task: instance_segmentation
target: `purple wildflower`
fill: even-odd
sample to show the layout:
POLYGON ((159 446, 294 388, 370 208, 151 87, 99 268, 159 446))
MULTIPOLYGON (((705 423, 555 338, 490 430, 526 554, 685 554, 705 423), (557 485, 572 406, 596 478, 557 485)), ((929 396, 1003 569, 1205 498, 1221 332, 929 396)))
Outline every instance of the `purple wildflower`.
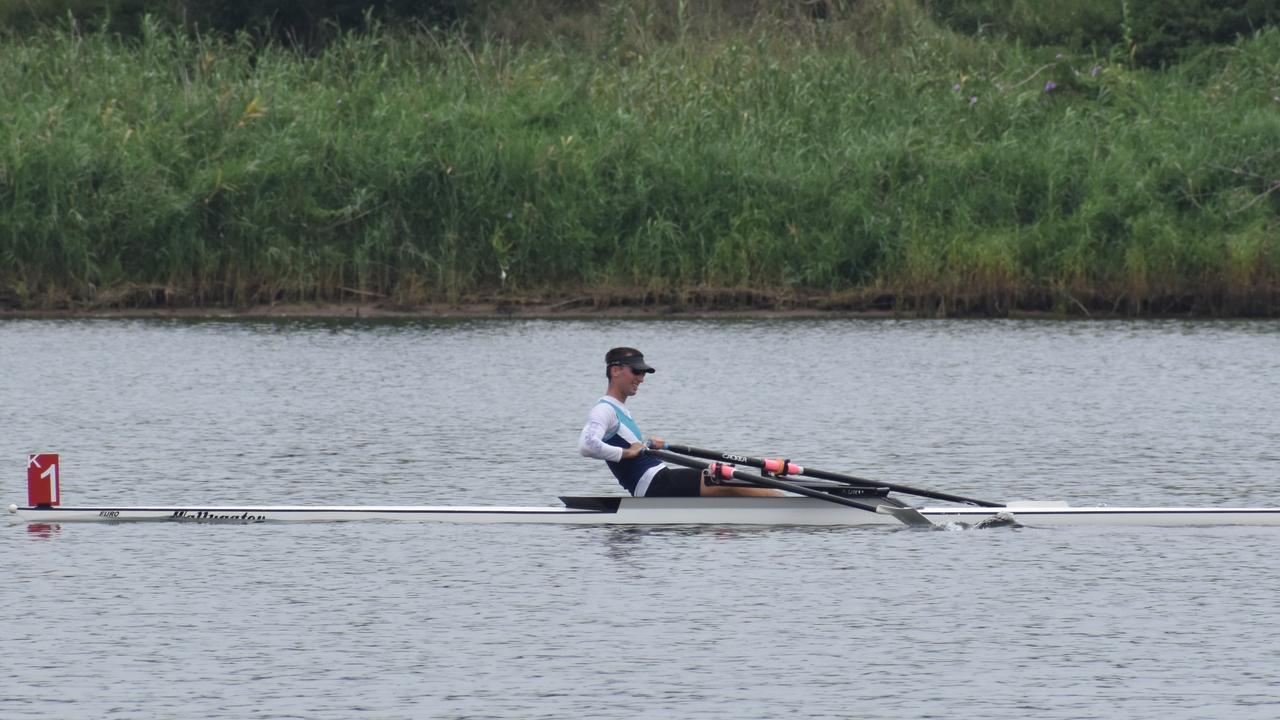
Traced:
POLYGON ((509 211, 506 214, 506 219, 510 220, 513 219, 513 213, 509 211))
POLYGON ((1090 72, 1091 77, 1098 77, 1102 70, 1102 65, 1095 65, 1090 72))
POLYGON ((1044 92, 1049 93, 1055 90, 1059 86, 1053 81, 1047 81, 1044 87, 1044 92))
POLYGON ((978 97, 976 96, 971 96, 969 99, 969 105, 971 106, 975 105, 978 101, 978 97))
POLYGON ((959 83, 955 83, 952 88, 953 92, 957 92, 957 93, 961 91, 961 84, 959 83))

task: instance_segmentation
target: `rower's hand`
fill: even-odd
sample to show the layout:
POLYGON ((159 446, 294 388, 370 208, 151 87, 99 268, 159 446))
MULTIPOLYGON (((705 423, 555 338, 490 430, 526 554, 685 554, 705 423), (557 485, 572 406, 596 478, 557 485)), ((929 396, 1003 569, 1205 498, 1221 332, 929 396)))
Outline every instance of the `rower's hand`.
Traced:
POLYGON ((642 453, 646 448, 644 443, 637 442, 632 444, 622 452, 622 459, 625 460, 633 459, 642 453))
POLYGON ((656 437, 650 437, 648 441, 648 447, 655 449, 664 449, 666 445, 665 441, 660 438, 656 437))

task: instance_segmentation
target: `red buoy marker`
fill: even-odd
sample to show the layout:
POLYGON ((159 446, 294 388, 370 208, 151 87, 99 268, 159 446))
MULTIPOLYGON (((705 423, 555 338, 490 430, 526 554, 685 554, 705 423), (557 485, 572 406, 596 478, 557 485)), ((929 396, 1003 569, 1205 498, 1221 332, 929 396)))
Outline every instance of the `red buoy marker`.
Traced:
POLYGON ((29 507, 56 506, 60 504, 59 458, 57 454, 42 453, 38 454, 30 454, 28 458, 28 503, 29 507))

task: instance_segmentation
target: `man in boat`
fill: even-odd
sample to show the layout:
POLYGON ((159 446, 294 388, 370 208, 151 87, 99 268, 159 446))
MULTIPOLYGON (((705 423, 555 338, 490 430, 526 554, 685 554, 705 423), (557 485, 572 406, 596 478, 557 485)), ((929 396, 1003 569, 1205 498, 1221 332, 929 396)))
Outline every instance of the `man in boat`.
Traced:
POLYGON ((625 404, 627 398, 635 395, 647 375, 655 372, 637 348, 619 347, 609 350, 605 357, 608 386, 606 393, 591 409, 579 439, 579 451, 584 456, 604 460, 620 484, 633 496, 689 497, 707 495, 730 495, 775 496, 780 493, 767 488, 709 485, 700 470, 687 468, 671 468, 644 452, 647 446, 662 448, 666 444, 659 438, 649 438, 648 444, 625 404))

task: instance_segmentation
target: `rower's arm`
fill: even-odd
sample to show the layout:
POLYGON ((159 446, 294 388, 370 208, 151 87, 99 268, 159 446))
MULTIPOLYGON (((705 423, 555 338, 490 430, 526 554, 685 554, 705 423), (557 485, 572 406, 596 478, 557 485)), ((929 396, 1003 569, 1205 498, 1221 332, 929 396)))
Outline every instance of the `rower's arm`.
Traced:
POLYGON ((615 412, 609 407, 603 404, 597 404, 591 410, 579 438, 578 448, 581 455, 592 458, 614 462, 621 460, 623 456, 623 449, 604 443, 604 437, 608 434, 616 431, 617 418, 615 412))

